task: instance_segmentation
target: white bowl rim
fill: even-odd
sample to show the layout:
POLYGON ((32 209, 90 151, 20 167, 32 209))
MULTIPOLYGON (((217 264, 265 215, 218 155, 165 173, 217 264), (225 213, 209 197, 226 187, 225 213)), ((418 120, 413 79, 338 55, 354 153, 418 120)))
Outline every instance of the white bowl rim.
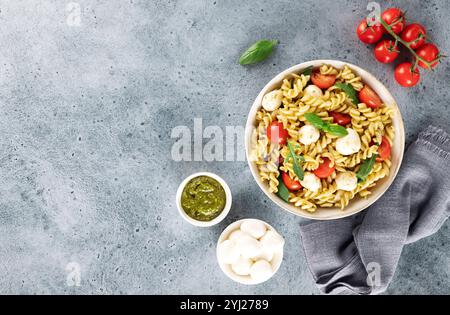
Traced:
POLYGON ((247 119, 245 130, 245 142, 246 158, 253 177, 262 191, 266 194, 267 197, 284 210, 301 217, 317 220, 330 220, 342 218, 350 216, 362 211, 374 203, 383 195, 393 182, 400 168, 403 158, 405 143, 405 136, 404 125, 400 110, 394 98, 390 92, 374 75, 358 66, 345 61, 326 59, 318 59, 301 63, 293 66, 281 72, 268 82, 260 92, 251 106, 247 119), (275 194, 270 193, 259 177, 259 175, 252 164, 253 163, 249 158, 251 133, 254 127, 254 120, 256 113, 261 107, 261 101, 263 97, 275 83, 279 83, 285 78, 291 74, 296 73, 310 66, 317 67, 326 64, 339 68, 347 65, 360 76, 366 77, 362 79, 369 84, 380 96, 385 104, 385 99, 390 99, 389 106, 395 109, 397 118, 396 123, 400 134, 396 133, 394 142, 397 146, 398 156, 398 162, 395 168, 391 167, 389 175, 381 187, 376 194, 371 194, 366 200, 365 204, 359 208, 350 211, 346 209, 337 211, 337 208, 319 208, 314 212, 309 212, 299 208, 295 209, 288 204, 275 194), (384 90, 383 96, 379 94, 380 89, 384 90), (379 88, 374 88, 375 84, 379 88))
POLYGON ((232 202, 232 194, 230 189, 227 183, 221 177, 214 173, 204 171, 194 173, 185 178, 180 184, 177 191, 176 196, 176 203, 178 211, 182 218, 191 224, 195 226, 202 227, 209 227, 217 224, 223 220, 228 214, 231 208, 232 202), (210 177, 218 181, 225 190, 226 197, 226 201, 225 206, 223 210, 217 217, 210 221, 202 221, 196 220, 187 215, 181 205, 181 197, 183 190, 186 185, 190 180, 200 176, 205 176, 210 177))
POLYGON ((236 221, 230 224, 223 230, 218 239, 216 246, 216 258, 219 265, 224 274, 232 280, 239 283, 247 285, 255 285, 260 284, 269 280, 277 273, 282 263, 283 259, 284 249, 279 253, 275 254, 277 261, 271 277, 263 281, 254 281, 248 276, 241 276, 228 271, 225 264, 221 263, 218 258, 218 245, 227 239, 227 238, 231 232, 238 229, 244 221, 250 220, 254 220, 258 221, 262 223, 266 226, 268 230, 271 230, 279 234, 279 232, 272 226, 266 222, 262 220, 254 218, 244 218, 236 221))

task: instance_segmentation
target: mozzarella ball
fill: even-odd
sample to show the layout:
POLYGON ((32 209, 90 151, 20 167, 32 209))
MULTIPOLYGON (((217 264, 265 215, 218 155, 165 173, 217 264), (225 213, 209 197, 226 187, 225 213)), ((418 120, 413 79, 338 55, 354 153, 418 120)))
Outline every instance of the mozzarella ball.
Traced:
POLYGON ((308 85, 304 90, 304 94, 306 95, 309 95, 315 97, 319 97, 323 96, 323 93, 321 89, 315 85, 314 84, 310 84, 312 85, 308 85))
POLYGON ((310 172, 305 172, 304 175, 304 179, 300 181, 301 185, 305 188, 313 192, 317 192, 321 187, 321 182, 319 178, 314 174, 310 172))
POLYGON ((236 230, 230 233, 229 237, 227 238, 230 240, 236 240, 246 235, 247 235, 247 234, 243 232, 239 229, 236 230))
POLYGON ((270 92, 265 95, 264 96, 262 100, 262 107, 267 111, 273 111, 279 108, 282 102, 282 91, 280 90, 275 90, 270 92))
POLYGON ((336 182, 337 189, 348 191, 353 191, 357 186, 357 178, 354 172, 339 172, 337 175, 335 180, 336 182))
POLYGON ((336 149, 340 154, 345 155, 350 155, 358 152, 361 148, 361 141, 359 136, 357 132, 351 128, 347 128, 348 133, 346 136, 338 138, 336 141, 336 149))
POLYGON ((218 258, 221 263, 228 264, 232 264, 237 262, 240 256, 240 252, 236 242, 230 240, 226 240, 218 245, 218 258))
POLYGON ((249 236, 244 236, 236 240, 236 243, 238 247, 240 255, 245 258, 252 258, 256 257, 261 254, 262 248, 262 246, 260 242, 254 238, 249 236))
POLYGON ((261 254, 254 258, 254 260, 258 260, 262 259, 267 261, 270 262, 271 262, 274 256, 274 252, 270 250, 269 250, 263 246, 262 247, 261 254))
POLYGON ((262 245, 263 249, 263 251, 267 250, 268 251, 274 253, 282 251, 284 246, 285 241, 282 236, 275 232, 276 231, 269 230, 261 239, 260 241, 262 245))
POLYGON ((266 232, 266 226, 260 221, 252 219, 248 219, 243 222, 240 227, 241 231, 253 237, 254 238, 258 239, 263 236, 266 232))
POLYGON ((303 125, 299 130, 298 136, 299 140, 302 144, 307 145, 314 143, 320 138, 320 132, 318 129, 311 125, 303 125))
POLYGON ((268 279, 272 276, 273 272, 271 264, 267 261, 262 259, 257 261, 251 266, 250 271, 250 275, 253 280, 258 281, 264 281, 268 279))
POLYGON ((250 269, 253 263, 254 262, 250 259, 248 259, 241 257, 238 260, 238 261, 231 265, 231 269, 234 270, 232 271, 238 275, 240 275, 245 276, 250 274, 250 269))

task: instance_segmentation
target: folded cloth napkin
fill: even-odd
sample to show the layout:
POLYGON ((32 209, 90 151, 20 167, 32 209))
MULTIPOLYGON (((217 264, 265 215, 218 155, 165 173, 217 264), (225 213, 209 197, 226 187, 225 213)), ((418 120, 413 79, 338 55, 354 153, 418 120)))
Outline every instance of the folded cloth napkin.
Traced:
POLYGON ((402 166, 394 182, 388 190, 376 203, 360 214, 343 219, 328 221, 317 221, 301 226, 302 242, 309 267, 320 290, 327 294, 377 294, 385 291, 393 277, 404 245, 428 236, 436 232, 450 215, 450 136, 442 130, 431 126, 417 136, 417 140, 411 144, 405 154, 402 166))

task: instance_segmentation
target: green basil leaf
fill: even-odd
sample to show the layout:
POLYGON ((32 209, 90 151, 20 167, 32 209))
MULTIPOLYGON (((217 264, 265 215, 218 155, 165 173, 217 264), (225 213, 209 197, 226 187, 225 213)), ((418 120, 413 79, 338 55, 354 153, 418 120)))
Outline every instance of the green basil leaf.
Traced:
POLYGON ((310 66, 306 68, 305 68, 301 74, 306 75, 304 76, 311 75, 313 67, 314 66, 310 66))
POLYGON ((322 129, 327 125, 325 121, 324 121, 317 115, 313 113, 307 113, 306 112, 305 117, 312 125, 318 129, 322 129))
POLYGON ((285 185, 282 179, 282 178, 281 174, 278 178, 279 183, 278 186, 278 190, 277 195, 284 200, 284 201, 289 202, 289 196, 290 192, 289 191, 285 185))
MULTIPOLYGON (((290 142, 288 142, 288 147, 290 151, 290 153, 289 157, 292 158, 293 162, 293 168, 294 172, 299 179, 302 180, 304 179, 304 172, 300 165, 299 156, 298 158, 290 142)), ((302 156, 301 158, 304 160, 304 159, 302 156)))
POLYGON ((274 47, 279 42, 276 40, 261 40, 256 42, 252 45, 240 56, 239 63, 242 65, 247 65, 256 63, 265 60, 272 52, 274 47))
POLYGON ((343 83, 337 83, 334 85, 346 93, 351 100, 352 100, 353 104, 357 105, 359 102, 356 91, 353 87, 352 85, 343 83))
POLYGON ((348 134, 347 129, 342 126, 335 124, 331 124, 323 120, 317 115, 313 113, 305 113, 305 118, 316 128, 320 130, 322 130, 333 135, 339 136, 340 137, 345 136, 348 134))
POLYGON ((348 135, 348 132, 345 127, 335 124, 328 124, 327 129, 329 130, 325 131, 335 136, 342 137, 348 135))
POLYGON ((356 175, 358 179, 358 182, 364 182, 371 171, 376 161, 377 154, 373 154, 370 158, 365 159, 358 171, 356 175))

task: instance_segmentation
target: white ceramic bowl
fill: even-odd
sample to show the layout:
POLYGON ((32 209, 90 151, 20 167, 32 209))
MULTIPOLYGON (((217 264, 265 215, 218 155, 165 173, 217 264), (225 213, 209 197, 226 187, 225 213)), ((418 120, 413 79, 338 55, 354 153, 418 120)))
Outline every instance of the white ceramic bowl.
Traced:
POLYGON ((336 219, 352 215, 363 210, 375 202, 389 188, 397 174, 401 164, 403 156, 405 141, 405 134, 403 122, 400 111, 393 97, 386 87, 369 72, 355 65, 340 61, 334 60, 314 60, 299 64, 287 69, 276 76, 264 87, 255 100, 250 110, 246 124, 245 137, 246 154, 250 169, 253 176, 259 186, 268 197, 279 206, 285 210, 302 217, 321 220, 336 219), (391 163, 390 175, 378 181, 376 186, 371 189, 372 193, 365 199, 357 197, 351 200, 348 206, 343 211, 339 208, 318 208, 315 212, 311 213, 294 206, 295 205, 286 202, 276 195, 268 191, 268 184, 262 181, 259 176, 256 163, 249 159, 252 131, 256 125, 256 113, 261 107, 261 102, 264 95, 273 90, 280 87, 283 79, 294 73, 299 73, 309 66, 318 67, 324 64, 327 64, 337 68, 341 68, 345 65, 347 65, 362 78, 363 82, 367 83, 380 97, 386 105, 395 109, 395 114, 393 119, 393 123, 395 130, 395 136, 391 154, 391 163))
MULTIPOLYGON (((266 281, 270 279, 270 278, 263 281, 257 281, 253 280, 250 276, 244 276, 238 275, 234 273, 229 264, 225 264, 220 262, 218 258, 218 252, 217 248, 219 244, 228 239, 230 234, 234 231, 240 228, 242 223, 247 220, 256 220, 262 223, 266 226, 267 230, 271 230, 277 232, 272 226, 265 222, 261 220, 255 219, 241 219, 230 224, 221 234, 218 240, 216 248, 216 252, 217 260, 222 271, 231 279, 239 283, 249 285, 254 285, 259 284, 266 281)), ((283 251, 275 254, 271 262, 273 273, 271 277, 273 277, 280 267, 283 259, 283 251)))
POLYGON ((176 196, 176 203, 178 210, 180 214, 185 220, 193 225, 201 227, 207 227, 212 226, 222 221, 226 217, 229 212, 231 208, 232 200, 232 196, 230 188, 224 180, 216 174, 208 172, 199 172, 191 175, 184 179, 180 185, 177 191, 176 196), (225 206, 222 212, 217 217, 210 221, 202 221, 196 220, 187 215, 183 209, 181 205, 181 197, 183 190, 186 185, 190 180, 200 176, 207 176, 212 178, 218 181, 225 190, 226 197, 226 201, 225 206))

